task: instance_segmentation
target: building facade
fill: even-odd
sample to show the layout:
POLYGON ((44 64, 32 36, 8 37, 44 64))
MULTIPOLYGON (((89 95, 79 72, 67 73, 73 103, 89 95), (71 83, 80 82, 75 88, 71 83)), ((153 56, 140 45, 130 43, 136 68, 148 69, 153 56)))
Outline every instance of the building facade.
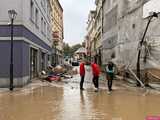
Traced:
POLYGON ((95 52, 94 44, 95 30, 94 26, 95 24, 95 15, 96 11, 94 10, 90 11, 90 12, 88 16, 87 27, 87 34, 85 38, 85 45, 87 52, 87 57, 89 61, 92 61, 94 58, 93 59, 94 55, 94 50, 95 52))
POLYGON ((103 16, 102 11, 102 0, 95 0, 96 9, 95 10, 91 10, 88 16, 88 17, 87 34, 85 39, 86 43, 86 48, 91 59, 91 61, 95 60, 99 65, 102 65, 102 14, 103 16))
POLYGON ((94 46, 95 49, 94 54, 95 52, 94 58, 100 66, 101 64, 102 66, 102 0, 95 0, 96 9, 95 18, 95 26, 94 24, 95 29, 94 46))
MULTIPOLYGON (((159 8, 160 2, 159 2, 155 0, 105 0, 103 6, 103 42, 102 40, 103 48, 103 64, 107 64, 108 61, 113 60, 118 64, 127 66, 129 65, 132 69, 136 69, 137 65, 137 60, 139 48, 139 45, 145 30, 150 17, 149 13, 152 12, 159 12, 160 10, 159 8)), ((142 52, 140 58, 141 69, 154 69, 152 68, 160 69, 160 62, 159 60, 160 56, 159 51, 160 45, 159 47, 160 33, 158 32, 160 29, 159 22, 159 18, 153 18, 150 24, 145 37, 145 44, 142 45, 142 52)))
POLYGON ((114 59, 115 55, 115 47, 118 40, 118 31, 117 29, 118 25, 117 20, 118 22, 118 12, 117 14, 118 10, 118 0, 117 1, 115 0, 104 0, 103 3, 103 38, 102 42, 103 48, 103 64, 107 64, 108 61, 112 59, 114 59))
POLYGON ((8 10, 13 9, 17 12, 17 16, 14 22, 14 36, 13 51, 14 49, 13 55, 13 59, 14 63, 13 67, 14 77, 14 86, 23 86, 28 83, 34 78, 38 76, 41 71, 46 69, 47 65, 51 60, 52 45, 51 22, 51 11, 52 11, 49 0, 13 0, 15 1, 10 0, 0 1, 0 12, 0 55, 3 56, 0 60, 0 87, 8 87, 10 82, 9 80, 10 72, 10 40, 11 28, 8 24, 10 21, 8 15, 8 10))
POLYGON ((54 53, 55 51, 55 56, 54 58, 56 59, 53 59, 53 63, 57 62, 55 63, 58 64, 62 64, 63 60, 63 41, 64 37, 63 24, 63 9, 60 3, 59 4, 59 0, 51 0, 53 12, 52 13, 52 24, 53 40, 53 48, 55 49, 54 53))

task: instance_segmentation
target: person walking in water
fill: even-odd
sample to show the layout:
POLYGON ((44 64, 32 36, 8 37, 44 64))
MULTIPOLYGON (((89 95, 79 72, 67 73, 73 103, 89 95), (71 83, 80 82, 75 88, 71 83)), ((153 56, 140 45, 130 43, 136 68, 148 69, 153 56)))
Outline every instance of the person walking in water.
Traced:
POLYGON ((98 92, 99 88, 99 82, 100 68, 99 66, 96 62, 95 60, 95 62, 91 64, 92 69, 93 79, 92 80, 95 88, 95 92, 98 92))
POLYGON ((80 64, 80 75, 81 79, 80 84, 80 90, 84 90, 83 86, 85 75, 85 64, 83 60, 82 60, 80 64))
POLYGON ((106 66, 106 78, 108 81, 108 86, 109 94, 112 90, 112 86, 114 75, 114 66, 113 62, 110 61, 106 66))

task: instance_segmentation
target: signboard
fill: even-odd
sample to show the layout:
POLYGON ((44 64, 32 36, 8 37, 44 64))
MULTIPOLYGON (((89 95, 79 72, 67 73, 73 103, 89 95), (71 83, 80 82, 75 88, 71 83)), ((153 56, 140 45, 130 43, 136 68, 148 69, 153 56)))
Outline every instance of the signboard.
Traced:
POLYGON ((160 11, 160 0, 150 0, 150 1, 144 4, 143 9, 143 18, 145 18, 149 16, 151 12, 154 12, 159 13, 160 11))
POLYGON ((59 32, 58 31, 54 31, 52 35, 54 39, 57 38, 59 38, 59 32))

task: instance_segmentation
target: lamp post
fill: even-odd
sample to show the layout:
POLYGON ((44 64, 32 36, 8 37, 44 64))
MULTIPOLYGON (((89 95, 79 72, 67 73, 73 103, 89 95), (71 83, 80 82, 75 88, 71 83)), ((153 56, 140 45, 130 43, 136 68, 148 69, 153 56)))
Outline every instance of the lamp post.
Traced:
POLYGON ((14 19, 15 19, 17 14, 15 10, 8 10, 8 14, 11 22, 10 26, 11 24, 11 42, 10 55, 10 88, 9 88, 12 92, 13 90, 13 25, 14 19))
MULTIPOLYGON (((141 77, 140 68, 140 60, 141 52, 141 48, 143 44, 144 40, 146 34, 150 23, 153 17, 154 19, 154 17, 158 18, 158 14, 155 12, 151 12, 151 16, 150 14, 149 19, 145 30, 142 38, 140 42, 140 47, 138 52, 137 65, 137 76, 140 80, 141 77)), ((137 80, 137 86, 140 86, 140 84, 137 80)))

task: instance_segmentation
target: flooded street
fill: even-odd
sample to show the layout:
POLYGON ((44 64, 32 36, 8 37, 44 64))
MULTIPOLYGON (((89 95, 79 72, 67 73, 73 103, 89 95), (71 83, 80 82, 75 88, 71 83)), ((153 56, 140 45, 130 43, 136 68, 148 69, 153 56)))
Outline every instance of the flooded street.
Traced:
POLYGON ((160 0, 0 0, 0 91, 0 120, 160 120, 160 0))
POLYGON ((36 82, 29 86, 19 90, 15 90, 15 91, 11 93, 7 91, 0 93, 0 120, 145 120, 146 116, 151 116, 160 115, 160 94, 157 92, 152 92, 150 91, 146 92, 145 90, 127 86, 120 82, 114 80, 114 90, 111 94, 107 94, 107 89, 105 84, 100 85, 100 92, 94 92, 93 85, 89 81, 85 83, 85 90, 81 92, 79 89, 79 78, 75 76, 72 80, 64 80, 66 81, 56 83, 56 82, 51 83, 45 82, 36 82))

